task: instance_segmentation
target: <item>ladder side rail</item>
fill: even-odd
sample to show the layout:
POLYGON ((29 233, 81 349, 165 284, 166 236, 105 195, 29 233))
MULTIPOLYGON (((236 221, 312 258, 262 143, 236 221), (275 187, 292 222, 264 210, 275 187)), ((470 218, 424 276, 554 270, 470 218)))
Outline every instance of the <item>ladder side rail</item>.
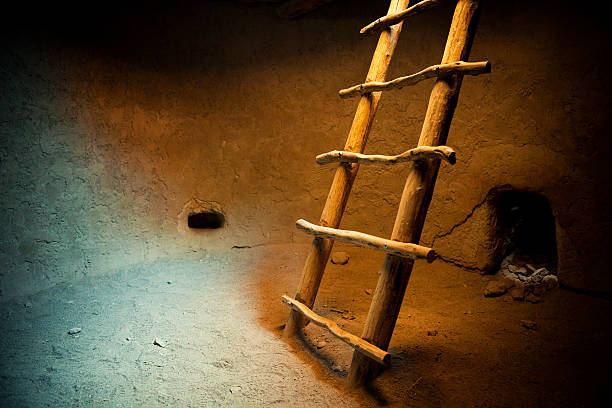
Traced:
MULTIPOLYGON (((362 333, 362 338, 384 350, 388 348, 410 276, 414 261, 387 254, 362 333)), ((439 167, 441 161, 429 159, 412 163, 403 192, 391 239, 418 244, 432 195, 439 167)), ((462 75, 456 74, 450 77, 438 79, 433 88, 418 145, 435 146, 441 144, 445 144, 456 105, 462 81, 462 75)), ((442 63, 468 59, 480 12, 480 0, 459 0, 456 6, 443 58, 442 63)), ((349 383, 353 386, 361 386, 374 378, 380 369, 355 352, 348 376, 349 383)))
MULTIPOLYGON (((331 240, 317 237, 313 239, 307 259, 303 269, 302 276, 295 299, 309 307, 313 306, 318 290, 333 244, 331 240)), ((340 164, 337 169, 321 216, 319 225, 335 228, 339 226, 359 165, 360 164, 340 164)), ((361 96, 345 146, 344 150, 354 152, 363 153, 380 98, 380 91, 361 96)), ((402 24, 398 24, 381 32, 367 76, 366 82, 375 81, 384 81, 392 57, 402 28, 402 24)), ((284 333, 286 337, 293 336, 306 322, 300 314, 292 310, 285 326, 284 333)), ((391 0, 388 14, 405 9, 410 0, 391 0)))

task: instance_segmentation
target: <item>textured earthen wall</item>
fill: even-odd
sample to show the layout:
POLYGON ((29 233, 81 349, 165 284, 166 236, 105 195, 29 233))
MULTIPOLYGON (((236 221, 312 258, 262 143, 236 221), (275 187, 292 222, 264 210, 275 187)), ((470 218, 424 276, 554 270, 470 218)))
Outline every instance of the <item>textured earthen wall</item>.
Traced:
MULTIPOLYGON (((359 37, 358 28, 385 11, 385 3, 339 1, 297 21, 280 20, 269 6, 252 6, 223 2, 190 2, 164 9, 155 5, 118 14, 111 10, 96 20, 91 14, 62 17, 62 11, 50 15, 59 22, 9 29, 1 51, 0 114, 1 205, 0 288, 3 299, 96 273, 110 273, 116 268, 174 254, 225 247, 310 240, 294 230, 297 217, 317 221, 333 175, 333 167, 316 167, 314 155, 343 146, 357 101, 338 99, 336 91, 363 80, 376 39, 359 37), (186 215, 203 202, 223 209, 228 225, 221 231, 194 232, 186 229, 186 215)), ((490 59, 494 70, 489 76, 466 78, 448 143, 459 152, 456 166, 443 165, 422 240, 450 260, 472 268, 484 268, 487 261, 488 208, 482 204, 489 190, 502 184, 547 195, 557 221, 560 278, 569 285, 610 291, 606 237, 611 217, 604 212, 610 187, 608 126, 610 85, 600 57, 609 53, 608 32, 598 19, 552 1, 541 5, 492 1, 484 9, 471 60, 490 59)), ((387 237, 390 233, 407 168, 361 168, 342 226, 387 237)), ((384 94, 366 152, 397 153, 416 145, 432 82, 384 94)), ((409 74, 440 61, 452 12, 448 6, 411 19, 403 32, 389 77, 409 74)))

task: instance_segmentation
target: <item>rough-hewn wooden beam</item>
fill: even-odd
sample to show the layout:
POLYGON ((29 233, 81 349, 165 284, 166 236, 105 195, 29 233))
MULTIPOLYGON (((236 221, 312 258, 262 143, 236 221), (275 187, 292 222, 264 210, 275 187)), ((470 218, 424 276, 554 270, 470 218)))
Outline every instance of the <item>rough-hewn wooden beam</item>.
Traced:
POLYGON ((407 76, 400 77, 386 82, 370 82, 361 84, 339 91, 340 98, 348 98, 360 94, 362 95, 371 92, 393 89, 401 89, 402 87, 414 85, 428 78, 438 77, 458 73, 465 75, 477 75, 490 72, 491 69, 489 61, 473 62, 467 62, 459 61, 445 64, 434 65, 424 69, 417 73, 407 76))
MULTIPOLYGON (((333 241, 321 238, 314 238, 302 273, 302 277, 295 298, 309 307, 313 306, 327 262, 333 246, 333 241)), ((338 166, 318 224, 331 227, 338 227, 340 223, 349 195, 359 167, 358 163, 338 166)), ((381 93, 374 92, 361 97, 343 150, 363 153, 377 109, 381 93)), ((365 81, 384 81, 391 60, 401 31, 402 24, 398 24, 381 32, 365 81)), ((293 336, 305 323, 299 314, 291 312, 284 330, 284 336, 293 336)), ((392 13, 405 9, 409 0, 391 0, 388 13, 392 13)))
POLYGON ((277 8, 277 12, 280 17, 287 18, 294 18, 309 12, 321 6, 336 0, 290 0, 280 4, 277 8))
POLYGON ((452 164, 456 164, 456 155, 454 150, 447 146, 420 146, 397 155, 388 156, 386 155, 365 155, 365 154, 336 150, 318 155, 315 162, 322 165, 335 162, 345 162, 367 164, 375 164, 390 165, 410 161, 420 160, 430 158, 435 158, 442 159, 452 164))
POLYGON ((404 20, 409 17, 431 8, 439 4, 443 0, 424 0, 411 7, 396 13, 382 17, 369 24, 361 29, 359 33, 366 35, 371 35, 379 32, 388 27, 403 21, 404 20))
POLYGON ((425 259, 430 263, 434 261, 437 256, 434 250, 430 248, 411 243, 406 243, 390 240, 356 231, 338 229, 319 226, 301 219, 296 222, 297 228, 313 236, 324 238, 370 248, 405 258, 416 259, 425 259))
POLYGON ((358 352, 379 364, 386 365, 390 364, 391 357, 389 353, 342 329, 333 321, 315 313, 309 308, 302 303, 285 295, 282 298, 283 302, 288 305, 294 310, 300 313, 307 319, 315 324, 328 330, 335 336, 352 347, 358 352))

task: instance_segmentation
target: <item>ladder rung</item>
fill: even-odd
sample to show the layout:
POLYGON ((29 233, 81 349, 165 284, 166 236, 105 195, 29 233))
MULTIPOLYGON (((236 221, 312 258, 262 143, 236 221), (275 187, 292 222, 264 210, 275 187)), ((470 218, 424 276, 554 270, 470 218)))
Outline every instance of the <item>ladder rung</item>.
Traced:
POLYGON ((361 29, 359 33, 366 35, 371 35, 381 31, 388 27, 399 23, 409 17, 431 8, 439 4, 442 0, 423 0, 413 6, 399 12, 382 17, 369 24, 361 29))
POLYGON ((340 98, 348 98, 357 95, 361 95, 373 92, 396 88, 400 89, 405 86, 410 86, 429 78, 438 77, 454 73, 460 73, 464 75, 477 75, 491 72, 491 66, 488 61, 472 62, 457 61, 451 63, 435 65, 428 67, 417 73, 407 76, 397 78, 387 82, 378 82, 374 81, 361 84, 345 89, 339 91, 340 98))
POLYGON ((430 263, 434 261, 437 255, 433 249, 411 243, 405 243, 386 239, 363 233, 354 231, 337 229, 315 225, 300 218, 296 223, 297 228, 313 236, 331 239, 337 241, 363 246, 382 251, 395 255, 412 259, 423 258, 430 263))
POLYGON ((416 148, 408 150, 400 154, 392 156, 380 155, 367 155, 359 153, 346 151, 340 151, 336 150, 321 154, 316 157, 316 162, 321 165, 336 162, 342 162, 389 165, 393 164, 430 158, 435 158, 442 159, 452 164, 456 164, 456 155, 454 150, 447 146, 420 146, 416 148))
POLYGON ((388 365, 392 356, 387 352, 364 340, 359 337, 348 332, 342 329, 333 321, 317 314, 301 302, 284 295, 282 298, 283 302, 288 305, 294 310, 302 314, 307 319, 319 326, 328 329, 332 334, 352 347, 357 351, 377 362, 383 365, 388 365))

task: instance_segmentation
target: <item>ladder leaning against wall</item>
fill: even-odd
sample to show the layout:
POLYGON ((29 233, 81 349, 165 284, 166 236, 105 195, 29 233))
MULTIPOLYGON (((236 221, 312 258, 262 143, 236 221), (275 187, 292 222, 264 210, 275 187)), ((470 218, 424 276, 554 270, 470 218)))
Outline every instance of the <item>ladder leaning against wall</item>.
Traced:
POLYGON ((350 385, 359 386, 373 379, 382 367, 389 364, 390 356, 387 351, 415 259, 422 258, 431 263, 437 256, 433 249, 418 245, 441 161, 455 164, 455 152, 445 144, 458 98, 463 76, 491 72, 488 61, 467 63, 480 12, 480 0, 458 0, 455 10, 441 63, 427 68, 415 74, 385 82, 386 73, 397 43, 404 19, 437 5, 442 0, 424 0, 409 8, 409 0, 391 0, 388 14, 363 28, 361 34, 381 33, 365 82, 339 92, 341 97, 361 96, 344 150, 320 154, 316 159, 318 164, 339 163, 318 226, 301 219, 296 224, 298 228, 314 237, 295 299, 284 295, 282 300, 292 308, 284 330, 285 336, 293 336, 309 321, 325 328, 355 349, 348 379, 350 385), (387 252, 361 337, 344 331, 333 321, 316 314, 312 310, 334 239, 387 252), (407 161, 411 163, 391 237, 386 239, 359 232, 338 229, 359 164, 395 164, 407 161), (430 99, 417 147, 395 156, 367 155, 363 153, 381 95, 381 91, 408 86, 433 77, 437 78, 430 99))

